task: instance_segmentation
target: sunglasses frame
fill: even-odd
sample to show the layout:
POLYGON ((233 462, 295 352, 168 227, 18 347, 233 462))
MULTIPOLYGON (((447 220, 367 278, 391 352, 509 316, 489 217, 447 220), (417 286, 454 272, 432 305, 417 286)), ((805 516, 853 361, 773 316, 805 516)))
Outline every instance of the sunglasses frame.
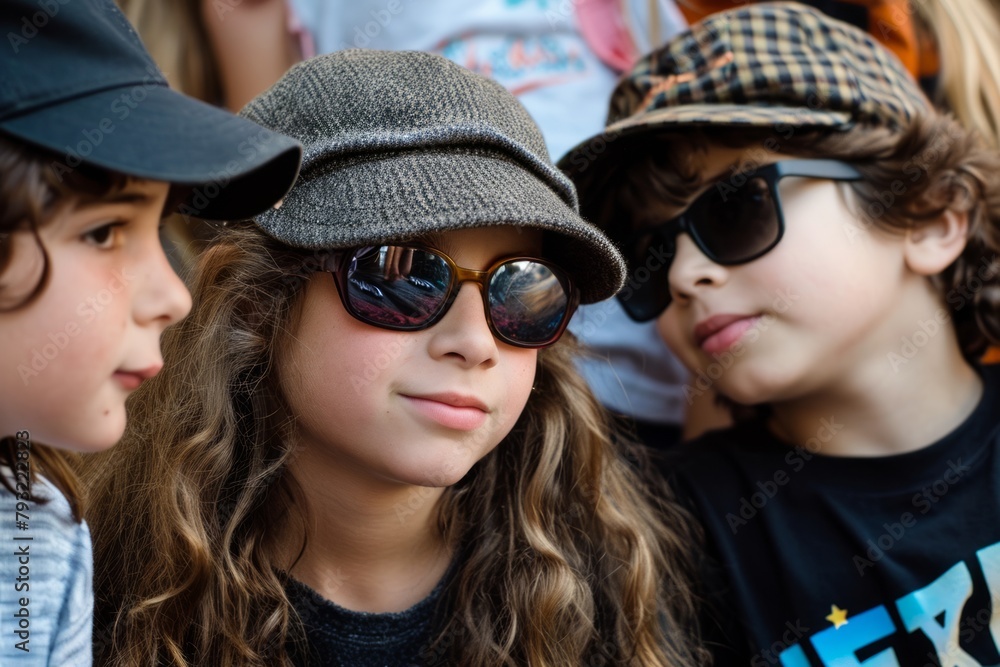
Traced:
MULTIPOLYGON (((712 182, 709 188, 691 202, 682 213, 660 224, 643 227, 630 234, 623 246, 630 249, 640 238, 653 234, 661 234, 661 238, 674 240, 682 233, 687 233, 698 248, 708 259, 719 265, 730 266, 748 263, 766 254, 775 248, 783 237, 785 226, 782 203, 778 186, 781 179, 787 177, 800 177, 840 181, 860 181, 864 177, 853 165, 839 160, 817 159, 792 159, 783 160, 759 167, 755 172, 746 176, 746 181, 757 177, 764 178, 774 204, 777 232, 775 239, 760 250, 738 259, 723 260, 709 248, 701 237, 689 213, 698 203, 714 196, 719 196, 716 187, 720 183, 724 183, 728 177, 723 177, 712 182)), ((657 314, 640 317, 629 308, 628 299, 620 292, 618 299, 629 316, 635 321, 644 322, 656 319, 672 302, 671 298, 657 314)), ((673 259, 671 254, 671 260, 661 268, 668 270, 673 259)), ((642 289, 641 285, 633 291, 642 289)))
POLYGON ((486 321, 493 336, 506 344, 521 348, 536 349, 547 347, 557 342, 562 335, 579 304, 580 294, 568 273, 556 264, 541 258, 526 256, 511 256, 500 258, 484 271, 461 267, 450 257, 440 250, 420 245, 383 244, 375 246, 362 246, 333 252, 323 269, 332 274, 341 301, 348 314, 366 324, 391 331, 410 332, 428 329, 441 320, 450 309, 463 283, 472 282, 479 285, 486 321), (353 258, 358 251, 365 247, 378 248, 394 248, 402 250, 415 250, 431 254, 442 259, 450 269, 450 279, 442 303, 434 314, 424 322, 411 326, 374 322, 363 316, 352 304, 347 291, 348 271, 352 263, 343 258, 353 258), (501 266, 517 261, 527 261, 545 266, 565 289, 567 301, 566 311, 560 324, 548 340, 538 343, 527 343, 512 339, 500 332, 495 325, 489 305, 489 282, 501 266))

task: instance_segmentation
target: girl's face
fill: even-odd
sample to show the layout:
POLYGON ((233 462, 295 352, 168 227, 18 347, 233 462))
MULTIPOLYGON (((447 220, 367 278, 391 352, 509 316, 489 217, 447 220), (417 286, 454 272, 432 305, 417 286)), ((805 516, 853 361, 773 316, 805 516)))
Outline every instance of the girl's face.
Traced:
MULTIPOLYGON (((299 317, 279 372, 284 393, 297 420, 300 443, 300 464, 338 470, 384 483, 444 487, 457 482, 510 432, 527 402, 534 378, 537 350, 512 347, 495 338, 488 327, 479 285, 464 282, 446 315, 429 329, 409 333, 385 330, 357 321, 345 311, 330 273, 316 273, 306 286, 299 317)), ((447 232, 434 237, 434 245, 462 267, 483 270, 505 255, 540 256, 541 233, 508 227, 447 232)))
MULTIPOLYGON (((125 431, 125 399, 141 382, 161 369, 160 336, 166 327, 187 315, 191 305, 190 294, 169 265, 160 244, 158 231, 169 184, 133 180, 122 190, 97 201, 68 200, 38 232, 49 259, 49 281, 39 296, 26 307, 0 314, 0 396, 0 436, 26 430, 33 442, 84 452, 99 451, 113 446, 125 431)), ((2 276, 7 291, 34 284, 40 274, 41 259, 34 237, 19 231, 13 239, 13 260, 2 276)))

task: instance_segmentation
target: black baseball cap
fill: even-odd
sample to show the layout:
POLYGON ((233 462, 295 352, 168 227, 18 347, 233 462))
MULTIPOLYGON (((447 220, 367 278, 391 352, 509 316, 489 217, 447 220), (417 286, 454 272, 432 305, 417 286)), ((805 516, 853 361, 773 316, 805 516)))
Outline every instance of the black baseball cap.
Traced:
POLYGON ((193 187, 184 212, 208 219, 246 219, 271 207, 289 191, 298 173, 302 147, 297 141, 235 115, 172 90, 130 24, 112 0, 1 0, 0 13, 0 132, 57 153, 53 164, 57 171, 68 171, 83 162, 132 176, 193 187))

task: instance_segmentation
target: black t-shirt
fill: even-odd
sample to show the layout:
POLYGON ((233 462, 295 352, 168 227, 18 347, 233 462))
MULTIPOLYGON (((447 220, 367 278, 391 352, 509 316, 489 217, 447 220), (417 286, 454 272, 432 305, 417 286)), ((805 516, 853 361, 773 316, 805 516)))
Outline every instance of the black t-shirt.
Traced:
MULTIPOLYGON (((973 414, 948 436, 918 451, 886 457, 868 458, 822 456, 778 440, 758 421, 707 435, 663 460, 663 470, 706 528, 709 556, 706 562, 706 595, 716 602, 706 631, 719 665, 926 667, 1000 665, 1000 367, 983 368, 984 394, 973 414)), ((816 433, 820 443, 842 427, 832 414, 816 433)))

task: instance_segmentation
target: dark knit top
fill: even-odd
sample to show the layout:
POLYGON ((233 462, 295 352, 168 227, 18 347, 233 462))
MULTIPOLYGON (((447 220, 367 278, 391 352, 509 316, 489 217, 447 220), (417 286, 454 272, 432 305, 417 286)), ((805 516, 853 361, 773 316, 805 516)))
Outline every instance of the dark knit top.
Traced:
POLYGON ((413 667, 439 664, 440 660, 428 646, 438 630, 443 608, 443 594, 455 568, 453 566, 427 597, 409 609, 395 613, 376 613, 351 611, 335 604, 304 584, 290 578, 286 589, 290 600, 302 621, 307 637, 308 653, 301 647, 290 647, 290 653, 295 664, 304 667, 330 666, 359 667, 413 667))

